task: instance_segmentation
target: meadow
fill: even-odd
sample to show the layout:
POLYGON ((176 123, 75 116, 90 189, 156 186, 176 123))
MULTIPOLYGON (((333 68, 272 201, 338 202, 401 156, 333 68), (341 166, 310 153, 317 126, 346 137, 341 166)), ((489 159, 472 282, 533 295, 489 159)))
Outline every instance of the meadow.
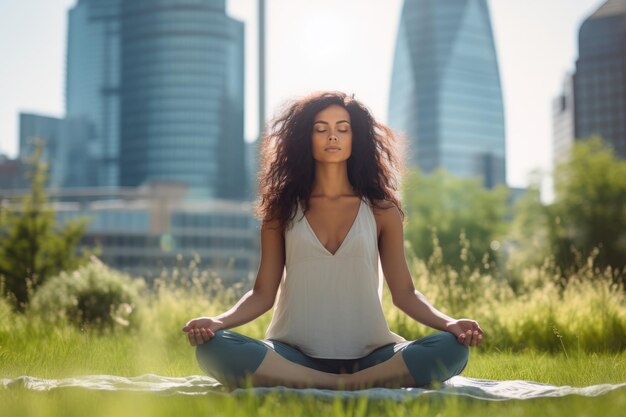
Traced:
MULTIPOLYGON (((626 311, 625 294, 615 271, 594 269, 592 260, 563 280, 550 266, 526 267, 508 281, 491 269, 457 271, 431 259, 426 262, 414 258, 409 261, 416 287, 438 308, 455 317, 469 317, 478 320, 485 331, 484 345, 471 350, 469 364, 462 376, 498 380, 521 379, 557 385, 581 386, 626 382, 626 311)), ((252 281, 227 286, 215 275, 201 268, 199 259, 192 259, 149 283, 137 279, 129 280, 134 296, 127 312, 106 326, 76 322, 59 310, 60 294, 43 291, 23 313, 14 312, 7 301, 0 300, 0 378, 11 378, 23 375, 50 378, 100 374, 134 376, 148 373, 169 376, 184 376, 201 374, 181 328, 188 319, 201 315, 216 315, 231 307, 241 294, 251 288, 252 281)), ((18 388, 0 389, 0 416, 54 416, 209 415, 213 416, 284 415, 381 416, 427 415, 440 416, 465 415, 536 415, 601 416, 620 415, 626 407, 626 399, 623 388, 598 397, 567 396, 562 398, 492 402, 457 397, 435 398, 419 397, 406 402, 371 401, 366 398, 350 400, 251 395, 234 397, 227 395, 192 396, 98 391, 70 388, 39 392, 18 388)), ((385 287, 382 300, 390 328, 408 339, 415 339, 433 331, 411 320, 393 306, 385 287)), ((270 312, 235 330, 252 337, 262 338, 271 316, 270 312)), ((124 280, 103 265, 94 263, 83 268, 81 273, 107 281, 106 276, 124 280)))

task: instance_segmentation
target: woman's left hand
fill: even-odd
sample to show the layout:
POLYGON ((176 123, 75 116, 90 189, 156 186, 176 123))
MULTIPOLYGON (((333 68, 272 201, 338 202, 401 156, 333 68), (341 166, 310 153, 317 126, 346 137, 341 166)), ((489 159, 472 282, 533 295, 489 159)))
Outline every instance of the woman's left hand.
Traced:
POLYGON ((478 346, 482 343, 483 337, 483 331, 475 320, 465 319, 460 319, 458 320, 452 320, 446 324, 446 330, 456 336, 458 342, 468 346, 478 346))

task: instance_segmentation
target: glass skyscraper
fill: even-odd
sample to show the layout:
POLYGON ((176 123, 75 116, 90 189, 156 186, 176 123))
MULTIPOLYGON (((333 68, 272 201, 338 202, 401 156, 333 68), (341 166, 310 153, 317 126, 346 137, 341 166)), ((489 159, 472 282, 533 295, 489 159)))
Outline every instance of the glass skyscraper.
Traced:
POLYGON ((425 0, 405 0, 401 15, 396 44, 389 100, 388 121, 391 127, 407 136, 409 151, 407 165, 417 166, 426 173, 440 167, 455 175, 466 177, 480 177, 488 188, 506 182, 504 114, 498 64, 486 0, 465 0, 447 1, 425 0))
POLYGON ((181 181, 188 185, 192 197, 212 197, 242 199, 246 194, 246 180, 244 158, 244 23, 226 16, 225 0, 134 0, 121 2, 121 80, 120 178, 122 186, 137 186, 150 181, 181 181))
POLYGON ((67 118, 63 119, 30 113, 20 113, 19 118, 19 152, 21 161, 25 163, 33 155, 35 144, 35 138, 43 141, 42 158, 49 166, 47 182, 47 186, 53 188, 78 187, 91 185, 96 180, 92 176, 94 172, 84 157, 87 152, 87 144, 83 139, 92 135, 92 124, 82 118, 67 118))
POLYGON ((626 0, 608 0, 581 25, 579 32, 579 52, 574 79, 575 137, 581 140, 597 133, 613 146, 617 155, 626 158, 626 0))
POLYGON ((90 171, 89 182, 80 185, 99 186, 118 186, 119 177, 119 122, 120 118, 119 99, 120 52, 119 25, 119 16, 120 0, 79 0, 69 13, 68 22, 66 76, 66 118, 86 120, 92 124, 91 134, 82 138, 85 149, 80 158, 73 160, 73 164, 85 164, 84 171, 90 171))

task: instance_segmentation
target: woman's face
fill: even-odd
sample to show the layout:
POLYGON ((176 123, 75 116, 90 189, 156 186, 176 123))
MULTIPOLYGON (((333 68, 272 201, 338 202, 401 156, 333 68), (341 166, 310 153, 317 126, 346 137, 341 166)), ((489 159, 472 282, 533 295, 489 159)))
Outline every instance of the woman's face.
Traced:
POLYGON ((346 109, 338 105, 331 105, 315 115, 312 136, 312 151, 314 160, 321 162, 342 162, 347 160, 351 156, 352 142, 352 132, 350 116, 346 109))

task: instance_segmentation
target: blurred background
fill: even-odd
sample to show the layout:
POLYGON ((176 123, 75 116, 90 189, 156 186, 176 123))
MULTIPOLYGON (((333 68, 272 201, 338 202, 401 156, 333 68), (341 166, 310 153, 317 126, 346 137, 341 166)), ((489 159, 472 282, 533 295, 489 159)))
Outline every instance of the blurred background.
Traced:
POLYGON ((505 0, 342 0, 27 0, 0 2, 0 199, 4 210, 20 211, 35 182, 25 174, 45 162, 46 179, 41 183, 59 226, 87 217, 78 242, 87 248, 99 248, 99 257, 110 267, 150 279, 185 258, 194 258, 229 282, 253 279, 259 260, 259 224, 252 211, 256 195, 257 143, 266 123, 279 113, 287 101, 312 91, 335 89, 355 94, 379 119, 407 137, 406 161, 411 169, 403 181, 402 198, 407 214, 406 240, 414 255, 425 261, 437 255, 454 268, 491 268, 514 283, 516 268, 552 259, 561 272, 585 263, 589 256, 601 267, 623 268, 626 257, 626 21, 626 0, 567 0, 514 2, 505 0))

